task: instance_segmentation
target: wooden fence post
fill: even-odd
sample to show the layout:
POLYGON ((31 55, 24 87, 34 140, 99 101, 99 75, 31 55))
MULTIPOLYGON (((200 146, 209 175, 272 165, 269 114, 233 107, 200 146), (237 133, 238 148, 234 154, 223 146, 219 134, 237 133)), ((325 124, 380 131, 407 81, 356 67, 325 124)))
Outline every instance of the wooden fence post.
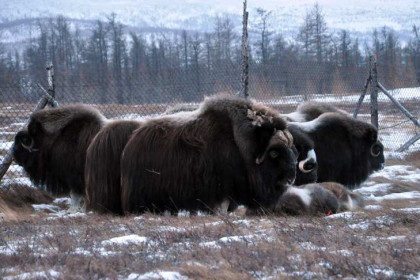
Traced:
POLYGON ((249 94, 248 94, 249 72, 249 65, 248 58, 249 60, 248 47, 248 33, 247 26, 248 22, 247 1, 248 0, 244 0, 243 7, 243 17, 242 50, 242 70, 241 85, 242 93, 245 98, 248 98, 249 94))
POLYGON ((377 65, 376 56, 371 56, 372 62, 371 81, 370 94, 370 98, 371 98, 370 102, 371 120, 371 124, 378 128, 379 124, 378 121, 378 90, 377 69, 377 65))

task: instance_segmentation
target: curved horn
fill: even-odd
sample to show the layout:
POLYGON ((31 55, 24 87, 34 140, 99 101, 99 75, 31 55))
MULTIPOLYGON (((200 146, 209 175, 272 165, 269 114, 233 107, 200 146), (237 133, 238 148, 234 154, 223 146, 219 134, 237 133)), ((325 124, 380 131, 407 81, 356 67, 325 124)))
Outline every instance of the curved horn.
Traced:
POLYGON ((34 142, 33 138, 29 138, 31 139, 30 145, 23 144, 25 143, 22 140, 20 144, 21 144, 23 148, 24 148, 30 152, 38 151, 38 149, 34 149, 33 146, 34 146, 34 142))
POLYGON ((372 145, 370 151, 371 155, 375 157, 378 157, 380 154, 381 153, 381 149, 380 148, 376 154, 373 150, 375 146, 380 146, 376 143, 372 145))
POLYGON ((305 169, 305 165, 308 161, 312 159, 313 158, 307 158, 307 159, 300 161, 298 167, 299 165, 299 170, 303 171, 301 172, 303 173, 307 173, 311 172, 314 168, 309 169, 305 169))

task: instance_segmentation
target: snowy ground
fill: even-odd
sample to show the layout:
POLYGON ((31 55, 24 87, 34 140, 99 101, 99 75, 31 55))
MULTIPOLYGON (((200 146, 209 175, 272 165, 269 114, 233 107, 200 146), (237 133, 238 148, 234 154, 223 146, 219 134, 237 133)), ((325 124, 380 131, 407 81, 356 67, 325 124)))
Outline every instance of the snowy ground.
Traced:
MULTIPOLYGON (((25 200, 26 204, 18 212, 14 209, 0 209, 0 258, 0 279, 71 279, 82 278, 137 279, 280 279, 284 278, 301 279, 336 277, 383 279, 420 279, 420 142, 403 155, 391 152, 401 145, 403 141, 413 135, 412 125, 405 123, 395 128, 380 130, 380 136, 386 148, 387 161, 385 169, 372 175, 357 191, 365 197, 365 206, 355 211, 326 216, 246 216, 242 208, 227 216, 201 214, 194 217, 183 212, 176 216, 161 216, 149 214, 123 217, 103 216, 92 213, 68 213, 69 198, 52 200, 41 196, 25 200)), ((31 186, 20 167, 14 164, 1 183, 0 198, 17 184, 31 186)), ((12 132, 22 124, 17 121, 0 129, 0 138, 5 144, 0 151, 0 157, 4 155, 12 140, 12 132)), ((399 123, 404 118, 384 112, 380 115, 381 124, 388 126, 399 123)), ((369 118, 365 111, 360 118, 369 118)), ((127 117, 142 117, 135 114, 127 117)))
POLYGON ((202 214, 192 215, 182 211, 178 216, 143 215, 123 217, 103 216, 92 213, 69 213, 65 210, 69 205, 69 198, 57 199, 48 203, 30 204, 30 210, 16 215, 3 216, 4 221, 0 222, 0 275, 5 279, 65 279, 88 278, 133 279, 276 279, 283 278, 304 279, 328 277, 340 277, 392 279, 420 279, 420 152, 397 158, 389 158, 385 169, 372 175, 358 190, 365 198, 365 206, 355 211, 322 216, 246 216, 243 208, 227 216, 202 214))

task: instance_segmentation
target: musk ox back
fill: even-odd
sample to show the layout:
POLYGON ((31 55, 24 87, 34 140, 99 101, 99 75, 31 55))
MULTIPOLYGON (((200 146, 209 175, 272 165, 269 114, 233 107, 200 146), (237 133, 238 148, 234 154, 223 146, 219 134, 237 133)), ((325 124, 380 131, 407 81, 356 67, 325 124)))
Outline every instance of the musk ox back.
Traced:
POLYGON ((13 155, 16 162, 22 166, 34 184, 45 188, 50 193, 54 195, 67 195, 71 193, 79 195, 83 195, 84 191, 84 170, 86 151, 88 146, 93 138, 105 122, 105 118, 95 109, 84 105, 72 105, 38 111, 31 115, 27 129, 20 131, 16 136, 14 142, 13 155))
POLYGON ((167 210, 175 212, 180 209, 212 211, 227 200, 252 208, 265 207, 273 207, 281 193, 286 189, 286 184, 295 178, 296 158, 291 148, 293 141, 291 135, 286 129, 286 123, 277 113, 266 107, 235 97, 218 96, 206 99, 196 111, 157 118, 147 120, 132 136, 124 149, 121 162, 122 206, 124 212, 139 212, 148 211, 161 212, 167 210))
POLYGON ((116 120, 110 122, 102 128, 92 141, 87 151, 85 172, 86 186, 86 211, 92 210, 103 213, 110 212, 108 213, 122 214, 121 203, 121 187, 120 164, 122 152, 129 138, 135 129, 139 127, 141 122, 133 120, 116 120))
POLYGON ((377 129, 373 126, 365 122, 354 119, 340 112, 333 113, 325 113, 311 121, 305 122, 293 122, 289 123, 289 127, 297 127, 307 134, 314 142, 318 165, 318 182, 338 182, 350 188, 356 187, 362 183, 372 173, 383 168, 384 164, 383 146, 378 137, 377 129))
POLYGON ((327 103, 312 101, 308 101, 301 104, 297 107, 296 111, 288 114, 281 114, 287 121, 294 122, 305 122, 313 120, 317 118, 322 114, 330 112, 339 113, 349 117, 351 116, 347 112, 327 103))

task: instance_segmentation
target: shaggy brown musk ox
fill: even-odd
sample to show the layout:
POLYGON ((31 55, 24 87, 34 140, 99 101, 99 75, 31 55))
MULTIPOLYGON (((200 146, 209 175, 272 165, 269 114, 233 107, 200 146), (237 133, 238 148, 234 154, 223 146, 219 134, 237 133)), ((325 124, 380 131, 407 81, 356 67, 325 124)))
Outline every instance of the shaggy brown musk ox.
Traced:
POLYGON ((227 201, 231 201, 253 209, 260 207, 273 208, 279 197, 287 188, 287 183, 291 183, 295 178, 296 158, 292 149, 293 138, 286 128, 286 122, 274 111, 266 107, 241 98, 229 96, 207 97, 197 110, 186 114, 166 116, 146 120, 133 134, 124 149, 121 162, 122 202, 123 211, 127 213, 148 211, 157 212, 167 211, 176 212, 181 209, 193 211, 199 210, 212 211, 227 201))
POLYGON ((40 110, 32 114, 27 128, 17 133, 14 141, 13 156, 16 162, 23 167, 33 183, 38 186, 43 187, 51 194, 55 196, 71 194, 72 198, 72 207, 79 207, 80 199, 84 197, 85 186, 84 183, 84 171, 86 151, 90 142, 106 121, 105 117, 97 110, 88 106, 77 104, 78 105, 65 106, 56 108, 40 110))

